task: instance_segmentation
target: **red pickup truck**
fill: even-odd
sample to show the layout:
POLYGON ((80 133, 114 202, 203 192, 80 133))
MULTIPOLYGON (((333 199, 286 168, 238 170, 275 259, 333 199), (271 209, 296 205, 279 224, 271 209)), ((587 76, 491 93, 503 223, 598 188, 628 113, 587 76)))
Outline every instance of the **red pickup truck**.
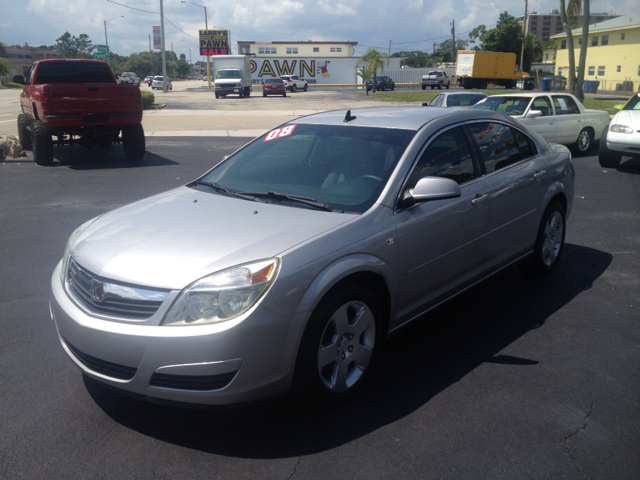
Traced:
POLYGON ((34 160, 38 165, 51 165, 54 159, 53 145, 78 145, 90 148, 96 145, 107 146, 121 141, 127 160, 140 160, 145 154, 145 139, 142 124, 142 100, 138 85, 118 85, 108 63, 96 60, 72 59, 49 59, 35 62, 28 73, 20 99, 22 112, 18 117, 19 142, 24 150, 33 150, 34 160))

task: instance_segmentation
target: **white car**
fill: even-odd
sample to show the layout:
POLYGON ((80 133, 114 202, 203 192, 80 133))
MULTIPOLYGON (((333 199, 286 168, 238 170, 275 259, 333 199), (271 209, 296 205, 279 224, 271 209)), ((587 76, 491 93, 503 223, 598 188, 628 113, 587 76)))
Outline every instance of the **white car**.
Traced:
POLYGON ((610 118, 608 112, 595 110, 587 110, 577 98, 567 93, 554 93, 548 92, 534 93, 527 93, 490 96, 474 105, 471 109, 490 110, 506 114, 518 120, 541 135, 550 143, 558 143, 574 148, 577 153, 585 153, 590 149, 594 142, 599 140, 604 129, 609 123, 610 118))
POLYGON ((623 155, 638 157, 640 156, 640 93, 636 93, 629 100, 613 118, 603 133, 599 149, 599 162, 602 167, 613 168, 617 167, 620 163, 623 155))
POLYGON ((432 71, 425 75, 422 76, 421 86, 424 91, 429 86, 432 90, 435 88, 441 89, 444 87, 449 90, 450 86, 451 80, 447 73, 443 71, 432 71))
POLYGON ((123 72, 118 78, 118 82, 121 84, 134 84, 140 86, 141 81, 137 74, 133 72, 123 72))
MULTIPOLYGON (((152 89, 157 89, 162 90, 163 88, 163 76, 155 76, 154 75, 153 80, 151 85, 152 89)), ((172 83, 169 76, 166 77, 167 82, 167 86, 168 90, 172 90, 172 83)))
POLYGON ((307 81, 300 77, 296 75, 282 75, 278 77, 283 80, 285 84, 285 88, 289 91, 294 92, 300 89, 306 92, 308 89, 308 85, 307 81))
POLYGON ((487 95, 481 92, 443 92, 434 97, 431 102, 426 102, 422 104, 422 106, 443 107, 459 107, 468 108, 476 104, 487 97, 487 95))

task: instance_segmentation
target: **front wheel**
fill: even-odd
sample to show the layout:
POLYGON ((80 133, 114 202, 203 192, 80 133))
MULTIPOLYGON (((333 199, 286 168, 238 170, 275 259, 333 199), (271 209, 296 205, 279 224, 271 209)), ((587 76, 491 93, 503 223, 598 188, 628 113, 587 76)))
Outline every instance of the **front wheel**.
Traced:
POLYGON ((575 151, 580 154, 584 154, 588 152, 592 145, 593 137, 592 132, 588 129, 583 129, 579 134, 578 138, 575 145, 575 151))
POLYGON ((442 85, 440 82, 438 85, 438 89, 441 90, 442 89, 442 85))
POLYGON ((395 89, 395 83, 392 83, 391 87, 391 91, 394 91, 395 89))
POLYGON ((297 91, 297 86, 294 84, 291 89, 292 94, 293 93, 297 91))
POLYGON ((309 91, 308 90, 308 84, 305 84, 303 90, 305 92, 309 91))
POLYGON ((450 89, 450 84, 451 83, 447 84, 446 88, 447 90, 450 89))
POLYGON ((369 371, 379 342, 381 329, 381 311, 374 295, 365 287, 356 284, 335 290, 322 300, 311 315, 300 344, 294 380, 294 388, 299 395, 314 404, 333 405, 346 400, 354 395, 361 386, 369 371))
POLYGON ((607 138, 609 126, 607 126, 604 131, 601 137, 599 147, 599 163, 601 167, 606 168, 616 168, 620 165, 622 157, 622 153, 611 150, 607 147, 607 138))
POLYGON ((423 85, 421 86, 422 90, 426 90, 426 85, 423 85))
POLYGON ((563 250, 565 235, 565 209, 560 203, 553 201, 547 208, 542 218, 535 244, 533 256, 529 260, 527 265, 532 273, 543 275, 550 274, 556 267, 560 259, 563 250))
POLYGON ((284 97, 288 96, 286 94, 286 89, 284 93, 283 91, 283 97, 284 97))
POLYGON ((141 124, 124 126, 122 129, 122 143, 124 152, 127 160, 132 161, 141 160, 144 156, 146 147, 145 142, 144 130, 141 124))
POLYGON ((48 166, 53 164, 54 155, 53 154, 53 141, 50 133, 40 121, 36 120, 31 124, 31 141, 32 143, 34 160, 37 165, 44 166, 48 166))
POLYGON ((28 129, 29 122, 24 114, 19 114, 17 119, 18 129, 18 133, 19 141, 20 145, 23 150, 31 150, 32 148, 31 134, 28 129))

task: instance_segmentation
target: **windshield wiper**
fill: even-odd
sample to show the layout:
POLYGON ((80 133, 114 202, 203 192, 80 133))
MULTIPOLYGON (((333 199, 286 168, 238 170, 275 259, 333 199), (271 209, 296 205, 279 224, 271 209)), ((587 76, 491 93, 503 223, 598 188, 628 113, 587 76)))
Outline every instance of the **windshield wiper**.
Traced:
POLYGON ((317 208, 326 211, 343 213, 339 210, 335 210, 328 205, 317 201, 313 198, 295 195, 281 193, 274 191, 269 191, 267 192, 238 192, 244 195, 274 199, 275 200, 287 200, 317 208))
POLYGON ((232 191, 225 187, 213 182, 209 182, 201 180, 196 180, 189 185, 191 186, 198 185, 202 185, 210 187, 219 192, 221 192, 229 196, 242 199, 260 202, 264 202, 250 193, 241 193, 232 191))

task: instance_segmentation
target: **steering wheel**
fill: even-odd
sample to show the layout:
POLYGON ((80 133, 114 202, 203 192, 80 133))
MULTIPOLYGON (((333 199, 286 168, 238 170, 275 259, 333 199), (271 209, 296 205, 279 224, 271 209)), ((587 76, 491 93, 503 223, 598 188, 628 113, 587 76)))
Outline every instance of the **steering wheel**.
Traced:
POLYGON ((360 179, 372 179, 377 181, 380 182, 382 181, 382 178, 371 174, 366 174, 368 175, 363 175, 357 178, 360 179))

